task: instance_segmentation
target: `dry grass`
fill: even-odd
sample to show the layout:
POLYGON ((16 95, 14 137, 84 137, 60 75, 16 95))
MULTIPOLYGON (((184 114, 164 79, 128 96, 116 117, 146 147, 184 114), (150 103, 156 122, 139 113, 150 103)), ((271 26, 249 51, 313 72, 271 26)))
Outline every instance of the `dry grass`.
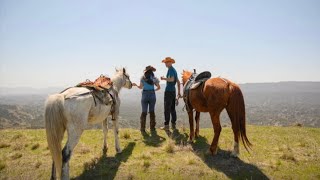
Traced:
POLYGON ((22 154, 20 153, 14 153, 10 155, 10 157, 13 161, 14 160, 18 159, 22 157, 22 154))
POLYGON ((297 123, 299 122, 295 123, 291 126, 298 127, 302 127, 304 125, 301 123, 297 123))
POLYGON ((125 131, 123 132, 121 137, 125 139, 130 139, 131 136, 129 132, 127 131, 125 131))
POLYGON ((7 143, 1 142, 0 145, 0 150, 2 148, 6 148, 11 146, 11 145, 7 143))
POLYGON ((24 135, 20 134, 17 134, 13 136, 11 140, 12 141, 14 141, 22 137, 24 135))
POLYGON ((184 123, 181 128, 181 131, 184 133, 188 132, 187 131, 187 129, 184 123))
POLYGON ((36 170, 37 169, 43 164, 39 161, 37 161, 34 166, 35 166, 36 170))
MULTIPOLYGON (((188 134, 188 127, 185 133, 181 129, 177 136, 169 136, 163 131, 157 131, 157 137, 143 137, 138 130, 128 129, 123 129, 120 141, 123 152, 119 154, 115 152, 113 131, 109 132, 109 149, 106 157, 102 156, 101 148, 103 137, 100 130, 89 130, 85 131, 76 147, 70 162, 70 179, 77 179, 201 179, 262 179, 261 174, 265 175, 270 179, 317 179, 320 175, 319 155, 318 151, 320 147, 320 129, 304 127, 274 127, 248 126, 248 138, 254 145, 252 153, 248 154, 240 144, 240 158, 230 158, 230 150, 233 146, 233 136, 232 129, 228 127, 223 129, 220 137, 218 153, 214 158, 208 150, 214 134, 212 129, 200 129, 200 137, 192 144, 184 144, 188 140, 184 133, 188 134), (124 134, 131 134, 129 139, 124 138, 124 134), (150 144, 151 139, 155 144, 150 144)), ((1 130, 0 135, 3 148, 0 148, 0 178, 15 179, 50 179, 52 161, 50 153, 47 148, 45 130, 1 130), (31 150, 35 144, 40 144, 36 150, 31 150), (15 135, 16 141, 10 142, 15 135)), ((67 141, 65 137, 63 144, 67 141)))
POLYGON ((127 177, 127 180, 131 180, 135 179, 135 178, 134 174, 130 173, 129 173, 127 177))
POLYGON ((23 145, 21 143, 13 145, 12 149, 14 150, 12 151, 19 151, 23 149, 24 149, 24 145, 23 145))
POLYGON ((89 162, 85 162, 84 165, 84 169, 87 170, 93 169, 96 165, 99 160, 99 158, 97 157, 92 158, 89 162))
POLYGON ((0 161, 0 171, 4 169, 5 167, 6 169, 6 164, 4 162, 0 161))
POLYGON ((81 146, 77 148, 77 152, 79 152, 81 154, 86 154, 90 153, 90 148, 89 148, 86 146, 81 144, 81 146))
POLYGON ((39 148, 40 146, 40 144, 39 143, 35 143, 37 144, 33 144, 31 147, 31 150, 35 150, 39 148))
POLYGON ((174 153, 175 151, 175 145, 174 140, 173 142, 170 138, 166 144, 165 144, 164 148, 165 152, 170 153, 174 153))
POLYGON ((149 160, 144 160, 143 162, 143 166, 144 168, 148 168, 152 165, 151 164, 149 160))
POLYGON ((151 158, 151 154, 148 152, 144 153, 139 157, 142 159, 146 160, 150 160, 151 158))
POLYGON ((196 164, 197 160, 196 161, 195 157, 187 156, 186 159, 188 165, 191 165, 196 164))
POLYGON ((286 153, 284 153, 281 157, 280 155, 280 159, 294 161, 294 162, 297 161, 293 154, 289 152, 286 153))

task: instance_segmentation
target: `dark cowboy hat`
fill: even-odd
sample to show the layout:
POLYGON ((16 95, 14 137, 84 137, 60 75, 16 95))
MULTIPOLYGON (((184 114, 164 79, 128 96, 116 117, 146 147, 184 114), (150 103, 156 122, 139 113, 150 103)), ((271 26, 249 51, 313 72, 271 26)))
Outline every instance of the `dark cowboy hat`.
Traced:
POLYGON ((151 70, 154 72, 157 70, 152 66, 150 65, 146 67, 144 71, 145 72, 151 70))
POLYGON ((175 60, 170 57, 166 57, 166 58, 162 60, 162 63, 167 63, 168 62, 175 63, 175 60))

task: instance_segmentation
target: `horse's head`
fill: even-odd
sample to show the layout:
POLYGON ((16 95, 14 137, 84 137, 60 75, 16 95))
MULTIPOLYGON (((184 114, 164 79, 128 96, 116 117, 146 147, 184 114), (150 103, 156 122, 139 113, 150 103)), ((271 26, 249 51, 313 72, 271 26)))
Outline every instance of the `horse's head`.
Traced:
POLYGON ((116 69, 116 74, 117 72, 118 76, 122 76, 122 86, 126 88, 131 89, 132 87, 132 82, 131 82, 129 74, 127 73, 125 68, 120 68, 122 69, 116 69))
POLYGON ((182 75, 182 82, 184 86, 185 84, 191 76, 192 74, 192 72, 191 71, 183 70, 182 75))

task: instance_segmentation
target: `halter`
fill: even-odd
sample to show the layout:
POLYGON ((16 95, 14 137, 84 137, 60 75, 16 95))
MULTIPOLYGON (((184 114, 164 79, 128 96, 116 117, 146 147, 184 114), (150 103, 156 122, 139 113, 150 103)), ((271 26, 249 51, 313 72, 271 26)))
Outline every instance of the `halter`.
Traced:
POLYGON ((125 78, 125 83, 122 85, 125 86, 126 85, 127 78, 131 83, 130 78, 130 77, 124 73, 123 74, 123 75, 126 79, 125 78))

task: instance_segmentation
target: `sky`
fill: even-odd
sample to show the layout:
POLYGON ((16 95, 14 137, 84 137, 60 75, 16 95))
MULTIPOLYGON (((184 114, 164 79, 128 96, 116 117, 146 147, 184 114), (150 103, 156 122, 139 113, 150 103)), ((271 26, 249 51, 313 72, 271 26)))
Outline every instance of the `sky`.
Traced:
POLYGON ((320 81, 320 0, 268 0, 264 1, 250 0, 231 0, 227 1, 203 0, 199 1, 191 0, 176 1, 172 0, 163 0, 159 1, 151 0, 111 0, 92 1, 74 0, 57 0, 53 1, 39 0, 0 0, 0 87, 53 87, 72 86, 88 79, 93 80, 101 74, 112 76, 116 67, 126 67, 133 82, 138 82, 146 66, 153 65, 158 70, 154 73, 159 77, 165 75, 167 70, 161 60, 168 56, 177 60, 174 66, 180 75, 183 69, 190 70, 195 69, 199 72, 207 70, 214 76, 224 77, 238 83, 293 81, 320 81))

